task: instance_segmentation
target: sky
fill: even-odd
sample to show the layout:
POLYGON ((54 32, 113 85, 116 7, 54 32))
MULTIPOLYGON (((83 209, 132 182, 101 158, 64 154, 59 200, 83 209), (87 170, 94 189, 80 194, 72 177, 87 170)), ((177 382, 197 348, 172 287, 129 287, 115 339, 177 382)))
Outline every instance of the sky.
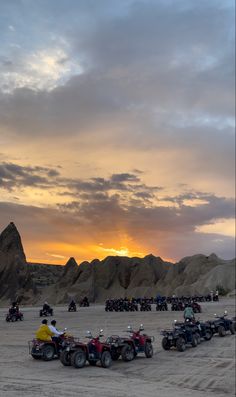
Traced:
POLYGON ((102 259, 110 255, 143 256, 150 254, 175 262, 186 256, 202 253, 208 255, 214 252, 223 259, 232 259, 235 255, 235 21, 234 0, 0 0, 0 212, 0 232, 13 220, 20 233, 28 261, 63 264, 72 256, 80 263, 85 260, 102 259))

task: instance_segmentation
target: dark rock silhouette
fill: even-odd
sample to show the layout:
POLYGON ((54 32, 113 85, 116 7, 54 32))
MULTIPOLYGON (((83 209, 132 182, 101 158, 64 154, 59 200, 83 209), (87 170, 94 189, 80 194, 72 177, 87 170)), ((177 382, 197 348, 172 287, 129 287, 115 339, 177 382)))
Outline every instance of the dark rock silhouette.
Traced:
POLYGON ((71 257, 64 266, 37 264, 27 264, 20 236, 14 223, 10 223, 0 235, 0 300, 7 300, 19 298, 26 303, 40 303, 44 300, 55 303, 69 302, 71 298, 79 301, 86 295, 90 301, 104 302, 106 298, 125 297, 132 297, 154 296, 158 293, 168 295, 174 293, 178 295, 185 294, 206 293, 215 289, 219 285, 229 291, 235 290, 235 260, 222 260, 214 254, 207 256, 201 254, 183 258, 176 264, 164 261, 159 257, 148 255, 143 258, 136 257, 132 258, 116 256, 109 256, 102 261, 95 259, 90 263, 86 261, 78 265, 75 259, 71 257))

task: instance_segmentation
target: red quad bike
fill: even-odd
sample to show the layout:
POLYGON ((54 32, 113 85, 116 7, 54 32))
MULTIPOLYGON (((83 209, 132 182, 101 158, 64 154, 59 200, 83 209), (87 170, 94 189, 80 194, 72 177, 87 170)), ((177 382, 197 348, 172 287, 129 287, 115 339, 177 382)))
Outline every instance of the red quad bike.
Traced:
POLYGON ((125 338, 114 335, 108 338, 107 341, 111 347, 111 354, 113 360, 117 360, 121 355, 123 361, 132 361, 136 357, 138 353, 144 353, 147 358, 151 358, 153 355, 153 349, 152 342, 154 341, 154 337, 151 337, 145 334, 140 334, 144 329, 143 325, 141 324, 138 331, 133 331, 132 327, 130 326, 127 327, 127 331, 132 335, 128 338, 125 338))
MULTIPOLYGON (((58 341, 59 342, 51 341, 42 341, 38 339, 32 339, 34 340, 28 342, 29 350, 29 354, 35 359, 41 359, 44 361, 50 361, 55 358, 59 358, 70 343, 75 343, 77 339, 72 336, 70 336, 65 333, 65 334, 61 335, 58 341)), ((70 366, 70 363, 66 364, 70 366)))
POLYGON ((193 302, 191 305, 194 313, 201 313, 202 312, 200 304, 196 303, 198 302, 193 302))
POLYGON ((65 365, 63 361, 63 357, 67 354, 67 361, 70 361, 71 365, 77 368, 82 368, 86 363, 86 359, 90 365, 95 366, 98 361, 100 361, 102 367, 106 368, 110 367, 112 359, 111 356, 111 348, 109 344, 100 341, 100 339, 103 335, 103 330, 99 330, 101 331, 97 337, 92 336, 91 332, 87 330, 86 337, 91 340, 86 344, 80 343, 81 342, 75 343, 71 343, 66 349, 63 353, 61 357, 61 362, 65 365))

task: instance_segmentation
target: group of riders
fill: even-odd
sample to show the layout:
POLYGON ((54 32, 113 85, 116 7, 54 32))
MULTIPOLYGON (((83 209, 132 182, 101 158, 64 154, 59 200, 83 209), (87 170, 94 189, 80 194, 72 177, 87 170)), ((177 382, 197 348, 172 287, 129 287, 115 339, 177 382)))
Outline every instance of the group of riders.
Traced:
MULTIPOLYGON (((47 319, 43 319, 41 324, 37 331, 36 332, 36 338, 43 341, 53 341, 57 344, 59 344, 63 335, 65 335, 65 331, 59 331, 56 327, 56 321, 54 318, 48 326, 48 321, 47 319)), ((190 303, 188 304, 187 304, 184 310, 183 316, 185 321, 193 321, 194 319, 194 312, 192 307, 190 303)), ((15 314, 19 313, 19 303, 14 301, 9 309, 9 314, 15 314)), ((44 302, 43 306, 43 310, 47 312, 51 310, 51 309, 50 305, 46 302, 44 302)), ((69 304, 69 308, 72 307, 70 308, 76 307, 76 302, 72 299, 69 304)), ((86 296, 83 300, 83 303, 87 304, 88 300, 86 296)))
POLYGON ((56 327, 56 320, 52 320, 50 325, 48 325, 48 320, 43 318, 42 323, 36 332, 36 338, 42 341, 53 341, 57 344, 59 344, 62 336, 63 335, 65 334, 65 331, 59 331, 56 327))

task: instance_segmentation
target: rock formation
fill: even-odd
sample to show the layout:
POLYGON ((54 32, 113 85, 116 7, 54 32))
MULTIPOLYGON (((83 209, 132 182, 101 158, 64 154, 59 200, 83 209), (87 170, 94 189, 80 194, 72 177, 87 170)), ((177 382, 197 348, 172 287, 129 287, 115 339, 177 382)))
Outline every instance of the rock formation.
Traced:
POLYGON ((163 261, 160 257, 149 255, 143 258, 133 258, 114 256, 110 256, 101 261, 96 259, 90 263, 85 261, 78 266, 74 258, 70 258, 64 267, 60 266, 39 264, 27 264, 20 236, 14 223, 10 223, 0 236, 0 301, 14 300, 17 296, 25 303, 40 303, 45 299, 52 303, 59 303, 68 302, 72 298, 78 301, 86 295, 90 301, 103 302, 108 298, 131 296, 139 297, 148 296, 154 296, 158 293, 168 295, 174 293, 178 295, 187 294, 202 294, 216 289, 217 285, 221 285, 225 290, 230 291, 235 289, 235 260, 228 261, 220 259, 214 253, 209 256, 201 255, 196 255, 184 258, 175 264, 163 261))
POLYGON ((23 248, 20 235, 16 227, 12 221, 0 235, 0 299, 11 300, 21 299, 21 296, 24 295, 26 301, 28 296, 30 301, 33 297, 31 296, 36 294, 36 290, 32 282, 29 269, 26 262, 26 259, 23 248))

